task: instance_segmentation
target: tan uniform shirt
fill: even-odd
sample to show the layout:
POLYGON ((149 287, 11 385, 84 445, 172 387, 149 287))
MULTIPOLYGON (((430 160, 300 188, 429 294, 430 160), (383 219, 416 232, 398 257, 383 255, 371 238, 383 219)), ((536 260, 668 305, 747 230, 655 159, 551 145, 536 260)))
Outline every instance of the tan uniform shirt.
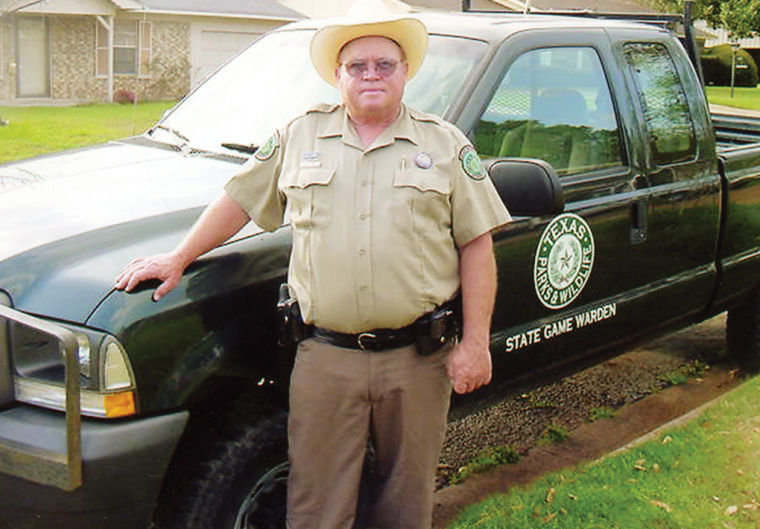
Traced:
POLYGON ((374 329, 404 327, 453 296, 460 286, 458 248, 511 219, 466 137, 454 126, 437 118, 403 107, 398 120, 382 133, 368 149, 363 146, 342 105, 321 106, 294 120, 273 136, 226 186, 226 192, 246 210, 253 221, 266 230, 280 228, 287 213, 294 232, 288 283, 295 292, 305 321, 337 332, 357 333, 374 329))

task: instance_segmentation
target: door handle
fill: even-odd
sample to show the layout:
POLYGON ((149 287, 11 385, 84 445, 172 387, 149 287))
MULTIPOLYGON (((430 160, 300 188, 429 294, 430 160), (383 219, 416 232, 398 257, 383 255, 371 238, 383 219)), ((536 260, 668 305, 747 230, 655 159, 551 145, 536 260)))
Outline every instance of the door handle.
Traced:
POLYGON ((635 200, 631 206, 631 217, 630 240, 631 244, 639 244, 643 242, 647 239, 648 216, 648 200, 645 198, 640 198, 635 200))

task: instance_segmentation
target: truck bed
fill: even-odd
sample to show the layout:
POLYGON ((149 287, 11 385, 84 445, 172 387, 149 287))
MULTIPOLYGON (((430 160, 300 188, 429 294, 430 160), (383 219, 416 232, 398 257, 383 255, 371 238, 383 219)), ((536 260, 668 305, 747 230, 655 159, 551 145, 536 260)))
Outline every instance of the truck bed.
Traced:
POLYGON ((760 143, 760 117, 745 116, 720 112, 711 112, 711 116, 716 136, 716 148, 721 154, 725 151, 750 145, 760 143))

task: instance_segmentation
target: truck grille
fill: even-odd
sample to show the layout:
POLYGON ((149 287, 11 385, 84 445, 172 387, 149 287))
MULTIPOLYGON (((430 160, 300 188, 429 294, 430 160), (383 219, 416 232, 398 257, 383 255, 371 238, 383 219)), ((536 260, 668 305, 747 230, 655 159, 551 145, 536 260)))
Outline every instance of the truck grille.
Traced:
MULTIPOLYGON (((13 377, 11 361, 11 353, 10 334, 9 329, 10 325, 8 321, 0 316, 0 408, 13 402, 14 398, 13 377)), ((0 305, 6 306, 10 306, 10 300, 4 293, 0 292, 0 305)))

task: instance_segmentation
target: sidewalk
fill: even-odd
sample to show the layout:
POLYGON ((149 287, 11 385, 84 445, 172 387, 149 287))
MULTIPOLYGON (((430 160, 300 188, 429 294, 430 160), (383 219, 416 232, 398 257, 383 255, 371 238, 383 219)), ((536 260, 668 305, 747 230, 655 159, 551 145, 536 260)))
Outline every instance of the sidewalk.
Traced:
POLYGON ((735 115, 760 118, 760 111, 726 106, 722 105, 710 104, 710 111, 714 113, 723 114, 735 115))

